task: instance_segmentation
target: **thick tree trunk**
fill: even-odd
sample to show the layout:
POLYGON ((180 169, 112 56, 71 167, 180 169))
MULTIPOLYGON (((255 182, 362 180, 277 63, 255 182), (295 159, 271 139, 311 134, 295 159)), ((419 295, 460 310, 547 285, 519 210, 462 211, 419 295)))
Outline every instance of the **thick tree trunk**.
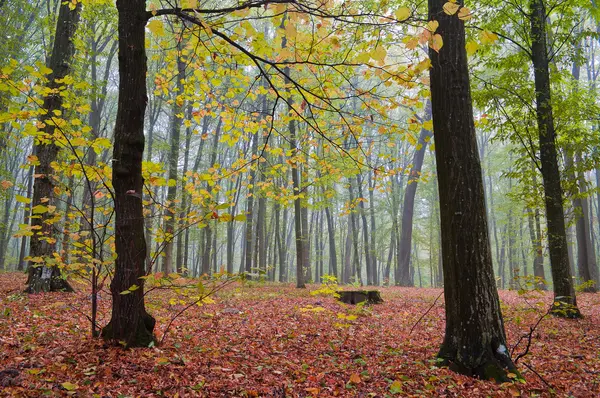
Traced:
POLYGON ((144 117, 147 99, 146 82, 147 62, 145 50, 145 27, 146 23, 145 0, 117 0, 119 45, 119 91, 117 115, 114 134, 113 171, 112 175, 115 200, 115 246, 117 255, 114 274, 110 289, 113 301, 111 319, 109 323, 101 332, 104 339, 124 343, 127 347, 147 346, 155 340, 153 333, 155 319, 145 311, 144 296, 144 279, 140 279, 145 275, 146 243, 144 236, 144 219, 142 209, 142 192, 143 188, 142 161, 144 146, 144 117), (128 290, 130 294, 121 294, 128 290))
MULTIPOLYGON (((71 286, 61 277, 59 268, 50 264, 48 260, 53 261, 53 255, 56 251, 56 239, 53 232, 54 226, 46 221, 52 216, 48 211, 36 217, 31 219, 31 226, 42 228, 31 237, 30 250, 30 256, 45 259, 41 267, 39 263, 30 263, 26 292, 31 293, 60 290, 72 291, 71 286)), ((36 166, 31 207, 42 206, 56 206, 56 201, 54 190, 54 178, 51 164, 57 159, 59 148, 54 143, 54 134, 59 132, 55 129, 55 124, 50 122, 56 111, 62 111, 63 105, 63 97, 56 91, 44 98, 44 109, 48 111, 41 121, 45 124, 43 131, 46 144, 42 143, 36 145, 35 152, 39 162, 36 166)), ((48 66, 52 71, 49 78, 48 89, 58 91, 62 84, 61 80, 71 73, 73 58, 75 51, 74 37, 79 23, 82 5, 78 3, 72 11, 69 3, 64 3, 60 6, 54 45, 48 66)))
POLYGON ((446 315, 445 337, 439 355, 453 369, 461 373, 499 381, 509 381, 506 371, 517 372, 508 351, 499 300, 495 284, 487 224, 483 183, 474 124, 465 46, 464 22, 455 15, 449 16, 442 11, 445 0, 429 0, 429 18, 439 22, 438 32, 443 38, 445 45, 437 52, 430 48, 432 64, 430 71, 432 106, 440 203, 446 315))
MULTIPOLYGON (((415 198, 424 158, 427 145, 433 133, 422 127, 419 137, 417 147, 415 151, 409 177, 407 183, 402 210, 401 233, 399 253, 400 278, 399 286, 414 286, 414 282, 410 276, 410 267, 414 206, 415 198)), ((431 103, 428 99, 425 106, 425 112, 423 120, 426 121, 431 119, 431 103)))
POLYGON ((560 179, 556 143, 556 136, 553 117, 551 98, 549 64, 546 40, 546 12, 544 0, 531 0, 531 25, 532 59, 534 69, 536 104, 540 149, 541 169, 543 181, 548 229, 548 241, 550 256, 550 260, 555 297, 556 309, 553 313, 560 316, 575 317, 581 317, 577 304, 571 275, 566 234, 565 220, 563 208, 563 194, 560 179))

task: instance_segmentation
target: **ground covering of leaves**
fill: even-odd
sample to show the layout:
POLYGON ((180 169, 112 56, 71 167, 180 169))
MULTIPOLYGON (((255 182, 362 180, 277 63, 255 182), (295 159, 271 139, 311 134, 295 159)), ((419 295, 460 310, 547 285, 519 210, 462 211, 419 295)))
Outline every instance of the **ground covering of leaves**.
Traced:
MULTIPOLYGON (((380 288, 385 303, 364 308, 341 304, 331 297, 312 296, 309 292, 319 287, 299 290, 290 285, 251 284, 231 286, 214 297, 214 303, 192 308, 174 322, 163 343, 156 347, 126 350, 91 338, 86 315, 89 311, 89 292, 81 285, 75 294, 55 293, 28 296, 21 293, 25 278, 21 273, 0 274, 0 396, 150 397, 155 396, 181 397, 192 396, 223 397, 298 397, 345 396, 368 397, 405 396, 466 397, 507 396, 553 396, 600 397, 600 294, 579 294, 580 308, 586 317, 582 320, 544 319, 535 332, 528 355, 519 361, 519 367, 526 381, 500 385, 459 375, 437 365, 435 355, 443 337, 444 327, 443 296, 436 302, 441 289, 380 288)), ((551 295, 535 296, 503 291, 501 295, 509 344, 511 348, 530 329, 551 302, 551 295)), ((160 340, 168 320, 182 307, 171 299, 172 293, 163 291, 147 298, 150 312, 157 317, 157 335, 160 340)), ((105 312, 110 306, 110 299, 104 293, 99 304, 105 312)), ((525 350, 526 339, 516 349, 512 357, 525 350)))

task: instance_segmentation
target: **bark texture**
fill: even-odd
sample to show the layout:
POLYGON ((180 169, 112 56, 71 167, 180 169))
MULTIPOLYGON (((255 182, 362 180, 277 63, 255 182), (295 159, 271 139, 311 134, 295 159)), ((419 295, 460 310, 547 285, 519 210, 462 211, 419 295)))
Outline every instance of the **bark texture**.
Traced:
MULTIPOLYGON (((40 120, 44 124, 42 137, 34 149, 39 162, 35 167, 35 179, 33 187, 32 209, 39 205, 46 206, 56 206, 56 201, 54 189, 55 183, 51 165, 58 157, 59 147, 53 143, 55 133, 61 134, 52 122, 52 118, 56 112, 63 110, 63 97, 59 94, 60 81, 72 72, 72 62, 75 51, 74 38, 79 23, 82 4, 78 3, 72 11, 69 7, 70 3, 64 3, 60 6, 54 43, 48 67, 53 71, 49 77, 48 88, 53 91, 44 98, 44 108, 48 112, 40 120)), ((56 238, 54 231, 54 225, 46 221, 51 217, 50 211, 31 217, 31 227, 41 228, 31 237, 30 246, 30 256, 44 258, 44 264, 30 262, 26 293, 38 293, 42 291, 73 291, 72 287, 61 277, 60 269, 51 262, 55 262, 53 255, 56 251, 56 238)))
POLYGON ((540 148, 541 171, 542 175, 548 228, 548 242, 556 308, 555 315, 571 317, 580 317, 581 315, 577 307, 576 298, 572 280, 568 251, 563 203, 563 194, 561 185, 557 154, 556 139, 551 99, 549 64, 546 35, 546 11, 544 0, 531 0, 531 52, 534 71, 536 102, 536 111, 540 148))
POLYGON ((440 200, 445 305, 446 309, 446 322, 445 337, 438 355, 454 370, 460 373, 498 381, 507 381, 506 371, 517 372, 507 349, 503 322, 494 278, 491 249, 489 243, 482 173, 476 140, 465 45, 464 23, 456 15, 448 16, 441 10, 446 0, 429 0, 429 19, 439 21, 438 33, 443 37, 444 45, 438 52, 430 50, 432 65, 430 72, 434 131, 440 200))
POLYGON ((145 310, 143 290, 145 270, 146 246, 142 208, 142 159, 145 141, 143 131, 145 110, 147 101, 146 83, 147 61, 145 51, 145 28, 146 22, 144 0, 117 0, 119 20, 118 24, 119 42, 119 92, 117 116, 114 135, 113 168, 112 176, 115 200, 115 241, 117 257, 115 264, 115 273, 110 287, 113 299, 111 321, 101 332, 104 339, 121 342, 128 347, 147 346, 155 340, 153 333, 155 321, 145 310), (130 288, 135 285, 139 287, 131 292, 130 288), (129 289, 130 294, 120 294, 129 289))
MULTIPOLYGON (((405 191, 404 202, 402 209, 401 234, 399 251, 400 255, 399 263, 400 269, 400 277, 399 286, 414 286, 414 282, 410 275, 410 265, 412 241, 414 206, 417 188, 423 164, 425 152, 429 139, 431 138, 432 132, 422 128, 420 134, 418 142, 419 147, 415 151, 409 177, 407 183, 407 187, 405 191)), ((431 102, 427 101, 425 109, 424 121, 431 119, 431 102)))

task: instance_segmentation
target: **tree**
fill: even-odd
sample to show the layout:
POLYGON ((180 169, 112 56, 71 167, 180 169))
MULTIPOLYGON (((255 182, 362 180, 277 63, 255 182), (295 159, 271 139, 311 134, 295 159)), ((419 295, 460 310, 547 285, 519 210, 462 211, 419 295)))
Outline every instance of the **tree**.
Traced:
MULTIPOLYGON (((508 381, 507 372, 517 372, 508 352, 502 316, 493 273, 492 257, 488 234, 482 173, 476 140, 466 52, 464 22, 456 15, 447 15, 443 8, 445 2, 441 0, 428 0, 430 27, 443 38, 444 43, 439 52, 432 48, 429 52, 432 66, 430 70, 432 111, 440 201, 445 306, 446 310, 446 322, 445 337, 438 355, 454 370, 461 373, 499 381, 508 381)), ((454 4, 462 7, 462 1, 454 4)))
POLYGON ((561 185, 556 144, 556 137, 552 107, 549 66, 549 57, 546 39, 546 11, 544 0, 532 0, 530 13, 531 31, 531 58, 534 68, 536 107, 536 112, 538 125, 540 158, 543 181, 548 229, 548 241, 556 310, 552 312, 557 315, 572 317, 581 317, 577 304, 569 261, 565 222, 563 207, 563 193, 561 185))
POLYGON ((116 218, 115 223, 116 234, 115 238, 116 252, 115 273, 110 287, 113 299, 111 320, 101 333, 104 339, 124 342, 127 347, 147 346, 154 341, 153 331, 155 323, 154 318, 146 312, 144 301, 144 283, 146 251, 146 242, 144 236, 144 219, 142 211, 142 159, 145 141, 143 132, 145 111, 147 98, 146 82, 147 60, 145 50, 145 29, 147 17, 145 0, 117 0, 118 20, 119 59, 119 94, 117 116, 115 124, 112 177, 116 218))
MULTIPOLYGON (((423 164, 426 147, 431 137, 432 132, 423 127, 418 138, 418 145, 415 151, 409 177, 407 183, 407 187, 404 194, 404 202, 402 208, 401 235, 399 251, 400 255, 399 263, 400 273, 400 280, 397 284, 401 286, 414 286, 414 282, 410 276, 410 264, 412 240, 414 205, 418 182, 423 164)), ((428 100, 425 107, 425 113, 424 118, 426 122, 431 119, 431 104, 428 100)))
POLYGON ((80 17, 82 4, 78 2, 73 8, 71 3, 62 3, 60 7, 52 52, 48 66, 52 71, 47 85, 49 93, 44 99, 43 107, 46 112, 40 121, 44 124, 43 133, 35 147, 34 152, 38 162, 35 167, 35 178, 33 189, 31 227, 39 230, 31 237, 30 250, 31 263, 29 267, 26 293, 38 293, 42 291, 73 291, 72 287, 62 278, 56 256, 56 237, 54 233, 53 216, 51 211, 56 205, 52 165, 57 158, 60 149, 55 140, 55 134, 62 135, 61 129, 57 127, 56 117, 63 112, 63 97, 60 92, 60 87, 64 84, 62 80, 72 72, 72 64, 75 51, 74 39, 80 17))

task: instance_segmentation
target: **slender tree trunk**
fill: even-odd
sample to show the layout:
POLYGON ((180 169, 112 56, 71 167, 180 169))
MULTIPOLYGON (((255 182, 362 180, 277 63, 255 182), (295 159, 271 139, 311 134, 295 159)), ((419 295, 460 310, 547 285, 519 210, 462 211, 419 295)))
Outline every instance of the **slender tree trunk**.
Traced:
MULTIPOLYGON (((71 286, 61 277, 60 268, 52 265, 53 255, 56 251, 56 245, 53 230, 54 226, 48 221, 52 216, 48 210, 31 219, 32 227, 41 228, 31 237, 30 250, 30 257, 35 258, 43 258, 43 264, 30 262, 26 293, 37 293, 42 291, 73 290, 71 286)), ((47 208, 56 205, 52 164, 57 159, 59 147, 54 144, 55 134, 62 134, 51 121, 55 113, 63 110, 63 96, 58 93, 53 93, 44 98, 44 109, 48 111, 41 121, 45 124, 43 131, 47 144, 36 144, 35 152, 39 163, 35 167, 35 179, 33 189, 32 210, 41 205, 47 208)), ((79 22, 82 7, 81 3, 77 3, 73 10, 70 9, 71 3, 62 3, 59 10, 54 44, 48 67, 52 70, 48 84, 49 90, 58 90, 63 83, 62 79, 72 72, 72 66, 75 49, 74 39, 79 22)))
POLYGON ((369 205, 370 225, 371 229, 370 238, 370 256, 372 265, 373 273, 373 285, 380 285, 380 275, 378 269, 378 262, 376 244, 376 229, 375 206, 375 200, 374 196, 375 186, 375 172, 371 169, 369 173, 368 183, 369 195, 369 205))
POLYGON ((142 161, 144 146, 144 117, 147 99, 146 83, 147 63, 145 51, 146 2, 142 0, 117 0, 119 44, 119 92, 117 116, 115 125, 112 176, 115 200, 115 245, 117 257, 115 261, 115 270, 110 289, 113 301, 111 319, 109 323, 102 331, 103 338, 111 341, 124 342, 127 347, 147 346, 155 340, 153 333, 155 319, 145 311, 144 296, 144 283, 146 251, 146 242, 144 236, 144 221, 142 209, 142 192, 143 188, 142 161), (120 294, 129 290, 130 294, 120 294), (135 285, 140 288, 131 290, 135 285))
MULTIPOLYGON (((362 221, 363 227, 363 231, 362 231, 364 247, 366 269, 367 279, 367 285, 373 285, 373 275, 374 271, 371 257, 372 253, 370 246, 369 233, 367 219, 365 214, 364 201, 362 200, 359 203, 359 214, 362 221)), ((357 183, 359 199, 364 199, 361 174, 359 173, 356 178, 357 183)))
POLYGON ((184 104, 184 88, 183 84, 185 77, 185 63, 181 56, 182 44, 178 41, 177 48, 177 74, 175 78, 175 89, 170 118, 170 149, 168 159, 168 183, 167 200, 164 212, 164 232, 165 236, 164 253, 162 272, 169 275, 173 270, 173 242, 175 239, 175 225, 179 224, 176 218, 178 213, 175 202, 177 196, 178 186, 178 170, 181 126, 183 122, 179 115, 183 114, 184 104))
MULTIPOLYGON (((23 236, 21 239, 21 244, 19 254, 19 258, 17 268, 18 272, 24 270, 25 265, 25 261, 27 241, 27 236, 23 236)), ((34 168, 32 165, 29 169, 27 176, 27 198, 31 199, 32 197, 34 168)), ((23 223, 27 225, 30 221, 31 211, 30 207, 25 207, 23 211, 23 223)))
POLYGON ((329 206, 325 208, 325 214, 327 222, 328 235, 329 243, 329 266, 330 272, 334 277, 338 278, 337 261, 337 256, 335 240, 335 234, 334 223, 329 206))
MULTIPOLYGON (((415 197, 423 163, 426 147, 433 133, 422 127, 419 137, 417 147, 415 151, 409 177, 407 183, 402 210, 401 233, 399 253, 400 251, 400 258, 399 262, 400 268, 400 286, 414 286, 414 282, 410 277, 410 265, 412 241, 413 218, 415 197)), ((423 120, 426 121, 431 119, 431 103, 428 99, 425 106, 425 112, 423 120)))
POLYGON ((571 275, 566 234, 565 220, 562 202, 563 198, 558 163, 556 143, 556 136, 552 109, 548 53, 546 42, 546 12, 544 0, 531 0, 531 24, 532 60, 534 68, 536 107, 539 135, 541 167, 542 172, 548 229, 548 240, 550 259, 556 306, 555 315, 573 317, 580 317, 571 275))
POLYGON ((504 382, 509 380, 505 372, 517 372, 508 352, 499 300, 495 285, 491 251, 489 241, 481 166, 478 153, 474 123, 465 45, 464 23, 455 15, 446 15, 443 11, 444 0, 429 0, 429 19, 439 21, 437 32, 443 37, 444 45, 438 52, 429 49, 432 66, 430 71, 432 106, 440 203, 446 316, 445 338, 438 355, 454 369, 461 373, 504 382))

